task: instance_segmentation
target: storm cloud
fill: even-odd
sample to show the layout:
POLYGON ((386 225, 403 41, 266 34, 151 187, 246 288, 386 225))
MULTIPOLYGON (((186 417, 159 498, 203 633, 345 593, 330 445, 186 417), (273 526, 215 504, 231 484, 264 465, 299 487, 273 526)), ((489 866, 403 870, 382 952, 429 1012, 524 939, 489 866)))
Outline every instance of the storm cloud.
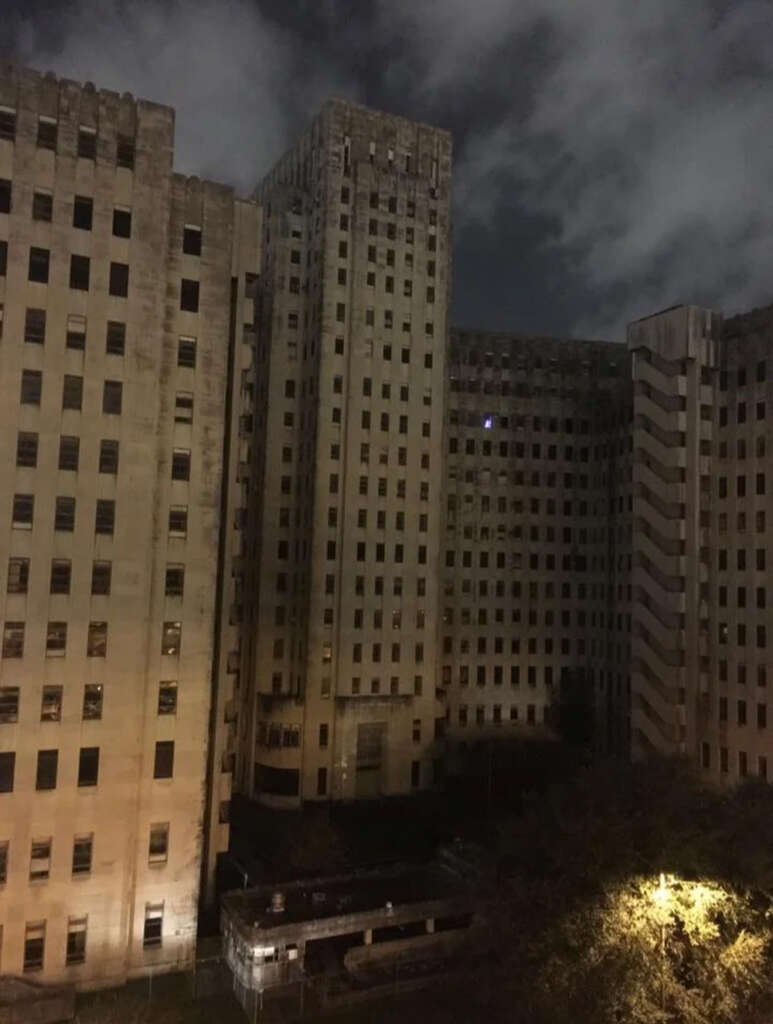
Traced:
POLYGON ((451 128, 455 138, 455 321, 464 325, 623 339, 625 322, 674 302, 693 301, 729 312, 773 301, 773 213, 767 196, 773 176, 773 21, 769 2, 702 0, 517 0, 315 0, 191 0, 185 3, 106 3, 87 0, 40 19, 29 2, 12 22, 12 56, 34 66, 172 104, 177 110, 179 169, 225 179, 246 192, 331 92, 451 128))

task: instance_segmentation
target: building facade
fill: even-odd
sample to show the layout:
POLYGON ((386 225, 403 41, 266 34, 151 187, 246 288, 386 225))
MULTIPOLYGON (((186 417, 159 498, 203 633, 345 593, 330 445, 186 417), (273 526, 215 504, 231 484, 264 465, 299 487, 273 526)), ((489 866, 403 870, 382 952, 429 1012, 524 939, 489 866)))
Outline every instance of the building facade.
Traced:
POLYGON ((232 576, 218 589, 218 554, 237 554, 232 530, 220 531, 223 509, 239 503, 236 475, 220 486, 228 409, 247 359, 243 351, 245 272, 257 270, 260 212, 226 187, 173 174, 173 112, 168 108, 27 71, 5 68, 0 76, 0 419, 2 654, 0 661, 0 970, 75 981, 82 986, 116 984, 135 974, 186 966, 194 955, 201 870, 227 842, 227 804, 230 794, 229 673, 224 672, 213 704, 213 673, 238 645, 228 621, 232 576))

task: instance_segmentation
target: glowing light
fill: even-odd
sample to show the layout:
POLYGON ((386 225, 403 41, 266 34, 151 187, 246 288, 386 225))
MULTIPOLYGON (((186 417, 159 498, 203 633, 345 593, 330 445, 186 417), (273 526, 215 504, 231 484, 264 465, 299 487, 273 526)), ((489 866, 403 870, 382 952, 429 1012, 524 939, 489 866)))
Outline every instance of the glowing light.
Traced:
POLYGON ((484 417, 483 424, 484 429, 493 429, 493 416, 488 416, 484 417))

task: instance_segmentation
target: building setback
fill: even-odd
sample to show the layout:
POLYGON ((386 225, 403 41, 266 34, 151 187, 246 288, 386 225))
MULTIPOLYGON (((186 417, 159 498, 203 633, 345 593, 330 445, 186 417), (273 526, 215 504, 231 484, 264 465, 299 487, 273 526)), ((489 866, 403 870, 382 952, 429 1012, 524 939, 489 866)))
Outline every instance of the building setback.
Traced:
POLYGON ((193 963, 198 904, 213 905, 216 856, 227 848, 231 790, 278 807, 410 793, 432 787, 463 744, 550 729, 561 697, 579 695, 593 712, 598 751, 642 758, 657 753, 687 755, 714 783, 768 775, 773 746, 768 725, 768 549, 773 307, 730 319, 686 305, 632 323, 626 347, 605 343, 449 329, 451 138, 441 130, 338 100, 331 100, 246 202, 221 185, 173 173, 173 110, 35 72, 0 69, 0 770, 0 971, 94 987, 193 963))

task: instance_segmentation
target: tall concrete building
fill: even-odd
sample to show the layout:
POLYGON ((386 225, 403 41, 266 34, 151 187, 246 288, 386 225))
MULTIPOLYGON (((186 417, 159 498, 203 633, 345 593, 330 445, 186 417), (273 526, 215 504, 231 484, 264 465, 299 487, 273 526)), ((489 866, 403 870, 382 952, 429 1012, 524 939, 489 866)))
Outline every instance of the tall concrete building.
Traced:
POLYGON ((201 871, 226 844, 232 749, 228 661, 239 655, 230 613, 236 584, 228 560, 238 553, 229 515, 240 505, 235 402, 252 352, 243 342, 246 276, 259 266, 260 212, 254 203, 236 201, 230 188, 172 173, 174 112, 168 108, 27 71, 4 68, 0 74, 0 474, 0 581, 2 632, 0 667, 0 971, 74 981, 82 986, 116 984, 134 975, 189 965, 194 954, 201 871), (229 438, 231 464, 223 487, 223 452, 229 438))
POLYGON ((339 101, 331 101, 257 189, 265 214, 257 320, 255 425, 243 658, 239 772, 240 791, 281 807, 309 800, 338 800, 412 792, 431 785, 440 767, 435 724, 445 713, 436 693, 436 633, 439 611, 437 564, 441 529, 443 398, 450 261, 451 137, 437 129, 339 101))

